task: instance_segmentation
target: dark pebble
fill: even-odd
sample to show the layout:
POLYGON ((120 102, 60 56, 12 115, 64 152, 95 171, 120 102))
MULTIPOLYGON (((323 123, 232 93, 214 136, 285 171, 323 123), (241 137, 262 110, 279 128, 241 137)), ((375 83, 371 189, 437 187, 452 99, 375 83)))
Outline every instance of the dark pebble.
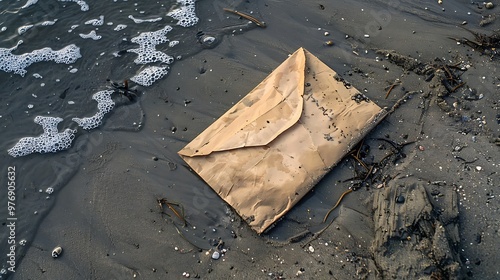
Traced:
POLYGON ((436 271, 436 267, 434 266, 430 266, 426 268, 423 271, 424 274, 428 275, 432 275, 432 273, 436 271))
POLYGON ((404 196, 400 195, 396 197, 396 203, 400 203, 401 204, 405 202, 405 200, 404 196))

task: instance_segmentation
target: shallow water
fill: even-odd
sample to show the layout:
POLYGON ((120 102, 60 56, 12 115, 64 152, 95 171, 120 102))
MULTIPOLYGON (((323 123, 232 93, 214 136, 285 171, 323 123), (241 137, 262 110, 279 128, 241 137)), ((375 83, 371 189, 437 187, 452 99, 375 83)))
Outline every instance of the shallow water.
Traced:
MULTIPOLYGON (((19 241, 26 240, 29 246, 39 224, 52 207, 60 191, 88 157, 102 141, 101 129, 108 132, 122 130, 140 133, 144 112, 142 105, 149 91, 157 87, 156 83, 149 87, 138 87, 138 98, 133 102, 122 96, 114 95, 115 109, 105 116, 101 127, 93 131, 86 131, 80 128, 71 119, 75 117, 91 117, 96 111, 96 102, 90 98, 94 93, 111 88, 107 79, 119 82, 132 77, 148 66, 169 66, 174 69, 178 60, 187 59, 204 48, 197 41, 196 34, 200 29, 221 41, 224 34, 239 34, 254 27, 234 17, 227 18, 215 4, 198 5, 197 12, 205 14, 197 25, 191 28, 177 26, 175 20, 165 15, 175 6, 175 1, 88 1, 89 10, 84 12, 76 2, 41 1, 23 9, 26 1, 0 1, 1 28, 0 37, 0 48, 11 48, 22 42, 12 54, 19 55, 47 47, 58 50, 72 43, 80 48, 81 58, 70 64, 59 64, 52 61, 39 62, 27 67, 25 77, 12 73, 0 72, 0 136, 2 182, 6 182, 7 171, 10 166, 15 169, 16 194, 12 217, 16 218, 16 228, 17 256, 22 255, 26 247, 19 246, 19 241), (6 153, 22 137, 41 135, 43 129, 32 121, 37 116, 48 116, 64 118, 57 128, 61 131, 67 128, 77 129, 76 138, 70 149, 56 153, 42 154, 36 153, 15 159, 6 153), (170 47, 168 42, 157 45, 156 49, 175 58, 175 62, 170 65, 163 63, 149 63, 141 66, 133 62, 137 55, 126 50, 139 47, 130 40, 141 33, 159 30, 170 24, 174 29, 166 35, 170 41, 180 41, 177 45, 170 47), (88 34, 94 30, 101 40, 83 39, 79 34, 88 34), (102 15, 105 19, 102 25, 85 24, 90 20, 98 20, 102 15), (130 17, 144 20, 162 18, 158 21, 136 23, 130 17), (24 33, 19 34, 18 27, 35 25, 24 33), (113 30, 120 24, 126 24, 126 28, 119 31, 113 30), (41 25, 46 21, 52 21, 52 25, 41 25)), ((2 231, 0 251, 8 251, 8 236, 2 231)), ((183 202, 183 197, 190 196, 190 190, 181 190, 179 195, 172 195, 171 199, 183 202)), ((0 214, 3 218, 7 217, 7 207, 1 207, 0 214)), ((0 204, 7 205, 7 196, 1 195, 0 204)), ((5 254, 2 254, 2 267, 6 267, 5 254)), ((179 158, 175 158, 171 165, 180 164, 179 158)), ((215 194, 209 193, 209 197, 215 198, 215 194)), ((204 201, 199 211, 206 206, 204 201)), ((172 150, 170 157, 177 152, 172 150)))

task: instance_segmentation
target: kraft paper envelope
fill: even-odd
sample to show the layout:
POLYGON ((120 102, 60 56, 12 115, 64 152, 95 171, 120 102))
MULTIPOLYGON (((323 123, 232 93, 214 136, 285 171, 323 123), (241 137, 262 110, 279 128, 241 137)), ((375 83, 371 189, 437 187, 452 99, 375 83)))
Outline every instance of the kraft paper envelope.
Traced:
POLYGON ((337 77, 335 72, 306 50, 301 47, 278 67, 246 96, 179 152, 188 165, 206 181, 217 194, 234 208, 259 235, 286 213, 333 167, 346 155, 354 145, 386 115, 386 111, 367 99, 354 88, 348 88, 337 77))

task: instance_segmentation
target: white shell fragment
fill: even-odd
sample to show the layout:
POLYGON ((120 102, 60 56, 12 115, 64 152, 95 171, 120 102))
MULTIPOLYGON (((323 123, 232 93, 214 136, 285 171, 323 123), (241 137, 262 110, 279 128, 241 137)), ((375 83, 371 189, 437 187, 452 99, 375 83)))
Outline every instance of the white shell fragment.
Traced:
POLYGON ((212 259, 216 260, 220 258, 220 253, 218 251, 214 251, 212 255, 212 259))
POLYGON ((62 247, 58 246, 54 248, 52 252, 52 257, 55 258, 59 257, 62 253, 62 247))

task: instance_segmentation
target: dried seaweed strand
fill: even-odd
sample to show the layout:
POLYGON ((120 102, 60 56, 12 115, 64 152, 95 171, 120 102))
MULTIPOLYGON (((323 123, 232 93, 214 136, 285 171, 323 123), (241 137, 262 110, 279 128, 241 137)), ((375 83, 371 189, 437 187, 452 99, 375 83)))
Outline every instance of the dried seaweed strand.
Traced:
POLYGON ((450 90, 452 91, 450 92, 454 92, 459 88, 465 85, 465 82, 463 82, 459 84, 450 90))
POLYGON ((337 208, 340 203, 345 196, 353 191, 352 189, 349 189, 342 193, 337 202, 328 212, 325 216, 323 220, 323 223, 325 223, 328 217, 333 210, 337 208))
POLYGON ((353 153, 349 154, 362 166, 367 170, 369 170, 369 169, 363 161, 357 156, 353 153))
POLYGON ((232 13, 237 15, 241 17, 251 21, 261 28, 265 28, 266 26, 266 24, 262 21, 259 20, 252 16, 245 13, 240 12, 235 10, 227 9, 229 8, 223 8, 224 11, 232 13))
MULTIPOLYGON (((204 248, 201 248, 192 242, 188 240, 185 236, 180 230, 174 222, 173 224, 178 234, 186 241, 194 247, 199 250, 201 250, 204 248)), ((187 251, 190 252, 192 251, 187 251)))
POLYGON ((387 99, 389 95, 395 86, 397 86, 397 83, 395 83, 391 85, 387 92, 385 96, 385 99, 387 99))
MULTIPOLYGON (((188 224, 186 219, 184 217, 184 213, 180 214, 172 205, 176 205, 179 206, 179 204, 169 202, 164 198, 162 199, 158 199, 158 202, 161 208, 163 204, 167 206, 174 214, 176 216, 183 222, 183 226, 185 226, 188 224)), ((183 212, 182 206, 180 206, 182 211, 183 212)))

